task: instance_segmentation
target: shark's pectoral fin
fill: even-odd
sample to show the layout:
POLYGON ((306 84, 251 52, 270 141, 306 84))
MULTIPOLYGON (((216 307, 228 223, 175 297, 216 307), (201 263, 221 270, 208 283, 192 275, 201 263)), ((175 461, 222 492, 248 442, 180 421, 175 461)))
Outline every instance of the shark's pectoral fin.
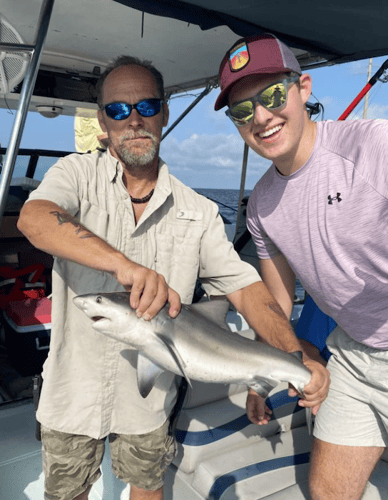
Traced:
POLYGON ((170 340, 165 337, 161 335, 159 337, 163 342, 165 346, 166 346, 174 360, 179 371, 180 371, 180 375, 185 378, 190 386, 192 387, 192 385, 190 379, 187 374, 185 370, 185 364, 181 356, 178 351, 170 340))
POLYGON ((143 398, 146 398, 152 389, 155 383, 157 378, 165 371, 139 352, 138 354, 137 367, 137 378, 138 388, 140 393, 143 398))
POLYGON ((278 385, 278 381, 267 379, 259 378, 261 379, 257 379, 251 384, 248 386, 252 389, 263 398, 266 398, 271 391, 278 385))
MULTIPOLYGON (((156 380, 165 370, 161 368, 151 360, 139 351, 137 365, 137 379, 139 392, 143 398, 146 398, 155 384, 156 380)), ((185 370, 185 364, 175 346, 166 338, 160 335, 158 336, 160 349, 166 349, 172 358, 179 374, 186 379, 190 386, 192 386, 191 382, 185 370)))

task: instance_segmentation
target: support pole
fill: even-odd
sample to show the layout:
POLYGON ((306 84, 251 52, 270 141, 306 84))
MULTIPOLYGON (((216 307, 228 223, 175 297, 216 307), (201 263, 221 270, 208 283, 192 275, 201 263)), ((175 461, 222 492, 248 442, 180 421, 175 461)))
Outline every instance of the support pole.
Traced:
POLYGON ((22 87, 18 109, 15 118, 7 151, 5 158, 0 181, 0 228, 5 207, 17 155, 25 123, 29 105, 33 91, 38 71, 44 44, 47 34, 53 7, 54 0, 44 0, 41 9, 39 17, 35 43, 34 44, 35 48, 32 54, 31 60, 22 87))
POLYGON ((162 140, 175 128, 192 109, 207 95, 208 95, 213 88, 214 88, 212 84, 208 84, 201 94, 191 103, 188 107, 178 118, 171 126, 162 136, 162 140))
POLYGON ((238 209, 236 223, 236 227, 235 236, 241 219, 242 207, 242 200, 244 196, 246 179, 247 166, 248 160, 249 147, 245 142, 244 144, 244 148, 242 168, 239 197, 238 205, 238 209))
POLYGON ((340 121, 345 120, 354 109, 361 100, 367 93, 371 88, 383 75, 388 68, 388 60, 386 60, 379 69, 372 77, 365 86, 355 98, 348 107, 341 115, 338 119, 340 121))
MULTIPOLYGON (((363 119, 367 119, 367 112, 369 105, 369 93, 367 93, 365 97, 364 107, 363 114, 363 119)), ((369 62, 367 78, 367 84, 371 78, 372 64, 373 59, 371 58, 370 57, 369 62)))

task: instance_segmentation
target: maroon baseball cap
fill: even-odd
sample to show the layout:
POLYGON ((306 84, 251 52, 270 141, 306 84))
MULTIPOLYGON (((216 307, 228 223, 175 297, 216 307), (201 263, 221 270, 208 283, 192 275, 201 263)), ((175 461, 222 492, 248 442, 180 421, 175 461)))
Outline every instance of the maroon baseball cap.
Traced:
POLYGON ((273 35, 269 34, 249 37, 238 40, 226 54, 221 63, 219 72, 219 76, 221 92, 216 101, 214 110, 218 110, 227 105, 227 97, 232 87, 240 80, 248 75, 259 74, 267 74, 289 72, 295 72, 301 75, 301 68, 296 58, 290 49, 273 35))

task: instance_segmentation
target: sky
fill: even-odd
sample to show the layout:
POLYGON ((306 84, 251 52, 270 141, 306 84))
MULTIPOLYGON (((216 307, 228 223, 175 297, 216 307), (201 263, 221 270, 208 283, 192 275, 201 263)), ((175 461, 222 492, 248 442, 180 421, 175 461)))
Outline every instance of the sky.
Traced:
MULTIPOLYGON (((238 131, 222 110, 214 112, 214 103, 219 93, 219 89, 215 89, 196 106, 166 138, 161 144, 161 156, 168 165, 171 173, 192 188, 216 188, 239 189, 244 145, 238 131)), ((319 101, 324 107, 324 119, 336 120, 367 83, 369 59, 361 61, 311 70, 314 98, 309 99, 312 103, 319 101)), ((74 118, 61 116, 53 119, 44 118, 37 113, 29 113, 20 147, 75 151, 74 130, 74 118)), ((388 83, 377 82, 369 93, 368 118, 388 118, 388 83)), ((261 158, 250 150, 245 188, 251 190, 270 165, 269 161, 261 158)), ((176 120, 183 110, 187 108, 200 91, 196 91, 191 94, 173 98, 170 102, 170 125, 176 120)), ((5 147, 8 143, 15 115, 9 111, 0 109, 0 144, 5 147)), ((362 118, 364 107, 364 100, 360 104, 348 119, 357 119, 362 118)), ((376 72, 387 57, 373 58, 372 75, 376 72)), ((321 115, 314 119, 321 121, 321 115)))

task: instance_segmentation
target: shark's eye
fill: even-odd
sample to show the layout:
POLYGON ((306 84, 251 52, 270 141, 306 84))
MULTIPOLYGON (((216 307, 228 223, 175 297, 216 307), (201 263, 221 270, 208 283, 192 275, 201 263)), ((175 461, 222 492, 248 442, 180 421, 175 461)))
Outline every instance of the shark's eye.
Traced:
POLYGON ((97 296, 96 298, 96 302, 99 303, 103 302, 102 301, 102 297, 101 296, 97 296))

